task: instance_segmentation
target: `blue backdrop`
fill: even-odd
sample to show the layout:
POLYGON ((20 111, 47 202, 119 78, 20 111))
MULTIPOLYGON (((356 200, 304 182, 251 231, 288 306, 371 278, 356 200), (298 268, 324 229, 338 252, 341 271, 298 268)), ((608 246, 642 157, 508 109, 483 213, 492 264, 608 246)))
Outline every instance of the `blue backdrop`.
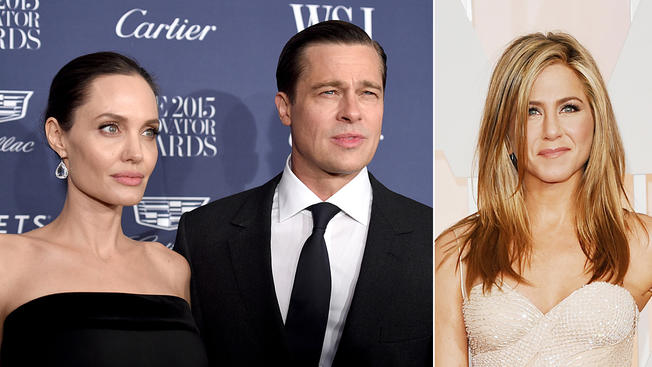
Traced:
POLYGON ((178 219, 181 213, 202 204, 262 184, 281 171, 289 152, 289 129, 280 123, 274 104, 276 63, 283 45, 296 32, 313 23, 329 19, 350 21, 364 29, 383 46, 388 56, 388 72, 382 140, 369 169, 385 186, 425 204, 432 205, 432 54, 432 2, 419 0, 395 1, 339 1, 314 4, 281 1, 195 0, 191 1, 127 0, 100 1, 72 0, 0 0, 0 169, 0 233, 21 233, 46 224, 57 216, 64 201, 66 184, 53 176, 58 158, 45 143, 42 126, 49 86, 54 75, 65 63, 82 54, 105 50, 117 51, 133 57, 152 73, 161 88, 160 107, 161 133, 158 138, 159 159, 142 202, 123 211, 123 227, 127 235, 140 239, 157 240, 169 245, 173 242, 178 219))

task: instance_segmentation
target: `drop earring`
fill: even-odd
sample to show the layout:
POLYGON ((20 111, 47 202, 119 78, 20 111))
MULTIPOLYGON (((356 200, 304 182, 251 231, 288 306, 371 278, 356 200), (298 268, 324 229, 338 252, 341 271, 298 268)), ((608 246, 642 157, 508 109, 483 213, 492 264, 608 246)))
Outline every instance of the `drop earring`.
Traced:
POLYGON ((513 152, 509 154, 509 157, 513 165, 517 170, 518 168, 517 163, 517 159, 515 154, 513 152))
POLYGON ((57 178, 62 180, 67 178, 68 176, 68 169, 62 159, 59 164, 57 166, 55 170, 55 175, 57 178))

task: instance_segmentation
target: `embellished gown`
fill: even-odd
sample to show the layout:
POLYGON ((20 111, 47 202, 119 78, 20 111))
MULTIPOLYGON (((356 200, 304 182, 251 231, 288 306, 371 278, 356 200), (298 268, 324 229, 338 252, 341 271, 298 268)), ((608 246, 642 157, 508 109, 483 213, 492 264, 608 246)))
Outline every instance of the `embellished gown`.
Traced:
POLYGON ((509 366, 542 367, 581 366, 604 367, 630 367, 633 354, 633 346, 638 318, 638 308, 631 294, 623 287, 604 282, 593 282, 578 289, 544 314, 524 296, 506 284, 501 285, 502 290, 495 286, 483 295, 482 284, 474 286, 468 295, 464 294, 463 313, 471 356, 471 366, 482 367, 509 366))
POLYGON ((47 295, 27 302, 8 314, 4 322, 2 344, 0 348, 0 363, 2 367, 25 366, 92 366, 96 367, 139 366, 171 367, 176 366, 199 367, 208 365, 204 348, 187 302, 181 298, 169 295, 148 295, 117 293, 72 292, 47 295))

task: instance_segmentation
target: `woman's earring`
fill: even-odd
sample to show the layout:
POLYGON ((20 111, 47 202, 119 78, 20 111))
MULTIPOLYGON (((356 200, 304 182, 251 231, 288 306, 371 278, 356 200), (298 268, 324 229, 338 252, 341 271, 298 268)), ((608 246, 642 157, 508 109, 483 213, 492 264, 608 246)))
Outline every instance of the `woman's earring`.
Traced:
POLYGON ((513 152, 509 154, 509 157, 513 165, 516 169, 518 169, 517 164, 517 160, 516 156, 513 152))
POLYGON ((66 179, 68 176, 68 169, 62 159, 55 170, 55 176, 60 179, 66 179))

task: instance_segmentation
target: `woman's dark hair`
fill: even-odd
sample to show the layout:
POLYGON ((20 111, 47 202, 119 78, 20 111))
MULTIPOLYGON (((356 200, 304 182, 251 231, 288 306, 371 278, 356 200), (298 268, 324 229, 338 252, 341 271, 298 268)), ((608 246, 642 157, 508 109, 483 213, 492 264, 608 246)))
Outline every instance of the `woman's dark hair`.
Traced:
POLYGON ((92 81, 99 76, 115 74, 126 75, 139 75, 148 83, 155 95, 158 95, 158 88, 150 74, 133 59, 114 52, 97 52, 77 57, 62 67, 55 76, 51 84, 45 116, 45 120, 50 117, 56 118, 60 126, 64 131, 68 131, 72 126, 72 115, 75 109, 82 105, 85 101, 88 93, 88 88, 92 81))
POLYGON ((276 72, 277 85, 278 91, 286 93, 291 101, 293 101, 296 85, 299 78, 305 66, 302 61, 304 51, 308 46, 316 44, 325 44, 329 43, 350 45, 355 44, 370 46, 377 52, 381 62, 381 70, 383 89, 385 88, 387 68, 386 63, 387 57, 383 49, 378 42, 371 39, 364 30, 353 24, 348 22, 336 20, 331 20, 317 23, 294 35, 285 45, 279 57, 276 72))

